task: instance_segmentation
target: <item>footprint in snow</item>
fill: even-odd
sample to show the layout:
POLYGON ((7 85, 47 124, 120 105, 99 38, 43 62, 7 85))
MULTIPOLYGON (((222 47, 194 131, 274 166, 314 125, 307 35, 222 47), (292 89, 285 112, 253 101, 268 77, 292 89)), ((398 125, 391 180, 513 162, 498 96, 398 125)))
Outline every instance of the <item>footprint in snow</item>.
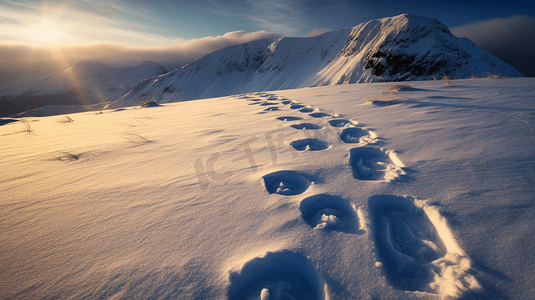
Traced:
POLYGON ((303 108, 306 106, 299 104, 294 104, 290 106, 291 109, 298 110, 303 108))
POLYGON ((291 125, 290 127, 301 130, 318 130, 323 128, 323 126, 317 124, 311 123, 303 123, 299 124, 291 125))
POLYGON ((364 180, 382 180, 389 181, 400 176, 400 175, 405 174, 401 168, 403 166, 392 151, 386 151, 376 147, 367 146, 365 147, 359 147, 350 149, 349 162, 355 179, 364 180), (391 159, 391 156, 396 159, 391 159))
POLYGON ((423 209, 415 205, 412 197, 388 195, 372 196, 368 202, 373 239, 378 253, 378 257, 383 266, 383 270, 389 283, 396 288, 404 290, 417 291, 426 291, 429 283, 433 281, 432 264, 428 263, 446 256, 447 250, 436 229, 423 209))
POLYGON ((314 111, 316 109, 306 107, 299 110, 301 113, 310 113, 314 111))
POLYGON ((300 117, 286 116, 281 116, 283 117, 278 117, 275 119, 282 121, 293 121, 302 120, 304 119, 300 117))
POLYGON ((358 218, 355 210, 347 200, 340 197, 326 194, 320 194, 303 199, 300 204, 300 211, 305 222, 312 227, 316 229, 340 231, 350 233, 359 233, 359 227, 358 218))
POLYGON ((264 102, 259 105, 264 106, 278 105, 278 103, 276 102, 264 102))
POLYGON ((285 100, 280 102, 284 105, 288 105, 292 103, 292 101, 290 100, 285 100))
POLYGON ((322 118, 331 117, 331 115, 327 113, 321 112, 315 112, 317 113, 312 113, 308 115, 315 118, 322 118))
POLYGON ((301 194, 307 190, 311 183, 310 179, 305 175, 302 174, 295 171, 278 171, 263 176, 264 185, 268 193, 271 194, 275 193, 288 196, 301 194))
POLYGON ((308 139, 302 139, 293 141, 289 144, 298 151, 316 151, 325 150, 329 148, 329 144, 326 142, 321 140, 310 138, 306 138, 308 139))
POLYGON ((360 143, 360 138, 369 135, 369 133, 367 130, 357 127, 347 127, 342 130, 340 134, 340 138, 343 142, 348 143, 360 143))
POLYGON ((328 121, 331 126, 334 127, 345 127, 346 125, 353 124, 352 122, 346 119, 333 119, 335 120, 330 120, 328 121))
POLYGON ((307 258, 299 254, 289 250, 284 250, 276 252, 268 252, 263 256, 254 258, 244 264, 240 271, 229 272, 229 287, 227 295, 229 300, 255 299, 266 300, 289 300, 293 299, 324 300, 328 298, 325 294, 326 286, 325 281, 312 262, 307 258))

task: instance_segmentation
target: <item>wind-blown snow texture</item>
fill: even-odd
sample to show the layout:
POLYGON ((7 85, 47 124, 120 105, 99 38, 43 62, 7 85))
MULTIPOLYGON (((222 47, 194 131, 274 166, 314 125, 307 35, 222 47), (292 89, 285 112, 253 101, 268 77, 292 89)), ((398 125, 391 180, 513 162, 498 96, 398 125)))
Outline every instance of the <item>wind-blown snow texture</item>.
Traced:
POLYGON ((476 46, 468 40, 454 37, 447 28, 437 20, 404 14, 399 16, 369 21, 353 28, 330 32, 316 37, 304 38, 283 38, 275 42, 261 40, 226 48, 207 55, 179 69, 154 79, 148 79, 139 84, 129 93, 108 107, 113 108, 136 105, 144 101, 153 100, 163 103, 227 95, 254 91, 277 90, 314 86, 384 81, 429 80, 447 75, 452 78, 486 77, 488 73, 506 76, 523 76, 518 71, 476 46))
MULTIPOLYGON (((52 74, 36 82, 24 83, 16 87, 4 90, 0 94, 0 108, 0 116, 4 116, 50 105, 78 105, 80 110, 81 105, 89 105, 116 100, 132 89, 140 81, 149 77, 154 77, 166 73, 163 67, 156 63, 148 61, 134 67, 113 68, 96 61, 84 61, 78 63, 66 70, 52 74)), ((58 109, 68 109, 68 107, 58 107, 58 109)), ((47 115, 47 111, 43 111, 43 115, 47 115)), ((71 112, 77 112, 75 107, 71 112)))
POLYGON ((419 81, 399 89, 394 83, 343 85, 257 93, 153 106, 80 113, 67 116, 0 120, 0 275, 0 299, 429 299, 452 298, 498 299, 531 299, 534 293, 535 213, 535 136, 531 126, 535 125, 534 78, 495 79, 453 80, 449 86, 441 81, 419 81), (376 104, 366 99, 384 99, 376 104))

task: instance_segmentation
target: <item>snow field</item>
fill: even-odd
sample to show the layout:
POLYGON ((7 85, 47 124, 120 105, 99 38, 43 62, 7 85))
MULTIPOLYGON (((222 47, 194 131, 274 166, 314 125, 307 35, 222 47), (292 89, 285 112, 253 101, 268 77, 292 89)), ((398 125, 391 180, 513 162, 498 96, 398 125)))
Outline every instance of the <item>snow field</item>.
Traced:
POLYGON ((534 111, 528 100, 530 79, 490 81, 460 80, 445 88, 442 82, 410 83, 419 90, 398 92, 408 99, 402 104, 381 107, 364 103, 366 99, 384 91, 393 84, 380 84, 328 87, 253 94, 140 108, 68 115, 73 122, 63 122, 64 116, 28 119, 33 134, 25 133, 21 124, 13 121, 0 126, 2 174, 0 220, 2 228, 0 276, 2 297, 17 299, 35 298, 272 299, 347 299, 376 298, 433 299, 474 295, 481 298, 525 298, 529 293, 530 259, 517 262, 510 256, 526 258, 533 244, 528 217, 534 210, 529 205, 529 168, 524 164, 532 155, 530 128, 522 120, 533 124, 534 111), (307 138, 330 145, 322 151, 295 150, 290 143, 307 138), (315 112, 303 113, 282 102, 304 103, 315 112), (279 110, 265 111, 264 101, 276 102, 279 110), (317 119, 310 113, 329 114, 317 119), (350 144, 341 138, 347 134, 350 144))

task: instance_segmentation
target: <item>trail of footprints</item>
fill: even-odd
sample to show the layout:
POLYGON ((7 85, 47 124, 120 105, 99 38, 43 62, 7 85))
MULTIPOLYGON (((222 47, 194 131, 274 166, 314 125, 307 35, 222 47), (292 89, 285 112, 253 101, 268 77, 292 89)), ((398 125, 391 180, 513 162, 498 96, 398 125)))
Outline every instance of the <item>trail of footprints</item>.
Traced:
MULTIPOLYGON (((388 283, 395 288, 403 290, 439 293, 440 287, 430 288, 430 284, 437 275, 436 266, 432 262, 444 258, 448 250, 423 208, 416 205, 417 200, 411 197, 390 195, 379 195, 369 198, 368 205, 372 239, 375 245, 377 256, 388 283)), ((275 252, 268 252, 265 256, 255 258, 244 264, 240 271, 230 273, 229 278, 230 284, 228 292, 228 299, 327 299, 327 287, 321 273, 308 258, 289 250, 275 252)), ((373 133, 351 121, 314 108, 293 102, 285 98, 280 99, 274 95, 256 92, 255 97, 244 95, 238 97, 249 101, 251 105, 270 106, 260 113, 281 110, 277 105, 281 104, 313 118, 329 118, 328 123, 332 128, 340 128, 339 137, 344 143, 357 146, 349 150, 349 165, 356 180, 388 182, 403 175, 402 164, 392 151, 371 145, 373 133)), ((351 234, 361 233, 356 207, 346 199, 330 194, 318 194, 302 199, 299 206, 301 216, 305 223, 316 230, 335 231, 351 234)), ((295 196, 304 193, 313 182, 307 174, 289 170, 282 170, 262 176, 264 187, 269 194, 278 194, 282 196, 295 196)), ((328 150, 330 145, 323 140, 312 138, 293 140, 289 145, 297 151, 315 151, 328 150)), ((289 125, 296 130, 322 130, 323 126, 315 123, 303 122, 289 125)), ((285 122, 294 122, 304 120, 302 117, 282 116, 275 119, 285 122)), ((457 283, 457 292, 468 290, 457 283)), ((455 291, 447 295, 454 296, 461 296, 455 291)))

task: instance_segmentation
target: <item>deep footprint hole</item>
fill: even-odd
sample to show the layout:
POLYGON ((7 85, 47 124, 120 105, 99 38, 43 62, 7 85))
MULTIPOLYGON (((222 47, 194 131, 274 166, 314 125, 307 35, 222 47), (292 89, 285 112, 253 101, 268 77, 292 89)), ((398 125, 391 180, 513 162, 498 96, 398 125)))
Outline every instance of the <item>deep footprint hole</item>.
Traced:
POLYGON ((331 126, 334 127, 344 127, 349 124, 352 124, 352 122, 346 119, 336 119, 334 120, 330 120, 328 121, 331 126))
POLYGON ((302 139, 293 141, 289 144, 298 151, 318 151, 325 150, 329 148, 329 144, 326 142, 321 140, 310 138, 308 139, 302 139))
POLYGON ((272 194, 275 193, 288 196, 301 194, 307 190, 311 183, 311 180, 306 176, 298 172, 294 171, 285 171, 279 171, 265 175, 263 177, 264 185, 268 193, 272 194))
POLYGON ((389 162, 389 159, 384 151, 378 148, 374 147, 358 147, 350 150, 349 163, 352 169, 354 179, 365 180, 380 180, 384 175, 385 164, 389 162))
POLYGON ((229 300, 258 299, 295 299, 322 300, 326 299, 325 290, 325 281, 312 262, 307 258, 297 253, 287 250, 283 250, 278 252, 267 252, 265 256, 261 257, 257 257, 244 264, 240 271, 232 272, 229 275, 229 287, 227 295, 229 300))
POLYGON ((346 143, 359 143, 361 137, 368 135, 368 131, 361 128, 355 127, 346 127, 348 128, 344 128, 340 134, 340 139, 346 143))
POLYGON ((275 119, 282 121, 293 121, 302 120, 304 119, 300 117, 286 116, 281 116, 283 117, 278 117, 275 119))
POLYGON ((264 106, 278 105, 278 103, 276 102, 263 102, 263 103, 259 105, 264 106))
POLYGON ((305 222, 312 227, 318 229, 340 231, 350 233, 357 233, 359 229, 358 217, 355 210, 347 200, 337 196, 325 194, 320 194, 303 199, 300 204, 300 211, 305 222))
POLYGON ((413 199, 410 197, 391 195, 372 196, 368 202, 373 239, 378 253, 378 259, 382 262, 387 280, 393 286, 399 289, 414 291, 425 291, 426 287, 433 279, 433 275, 429 267, 430 262, 445 256, 447 249, 434 226, 423 209, 414 205, 413 199))
POLYGON ((308 115, 315 118, 323 118, 330 117, 331 115, 327 113, 321 112, 315 112, 317 113, 312 113, 308 115))
POLYGON ((323 126, 317 124, 311 123, 303 123, 299 124, 291 125, 291 127, 296 129, 303 130, 318 130, 323 128, 323 126))
POLYGON ((314 109, 312 108, 305 108, 307 107, 300 109, 299 111, 302 113, 310 113, 314 111, 314 109))

